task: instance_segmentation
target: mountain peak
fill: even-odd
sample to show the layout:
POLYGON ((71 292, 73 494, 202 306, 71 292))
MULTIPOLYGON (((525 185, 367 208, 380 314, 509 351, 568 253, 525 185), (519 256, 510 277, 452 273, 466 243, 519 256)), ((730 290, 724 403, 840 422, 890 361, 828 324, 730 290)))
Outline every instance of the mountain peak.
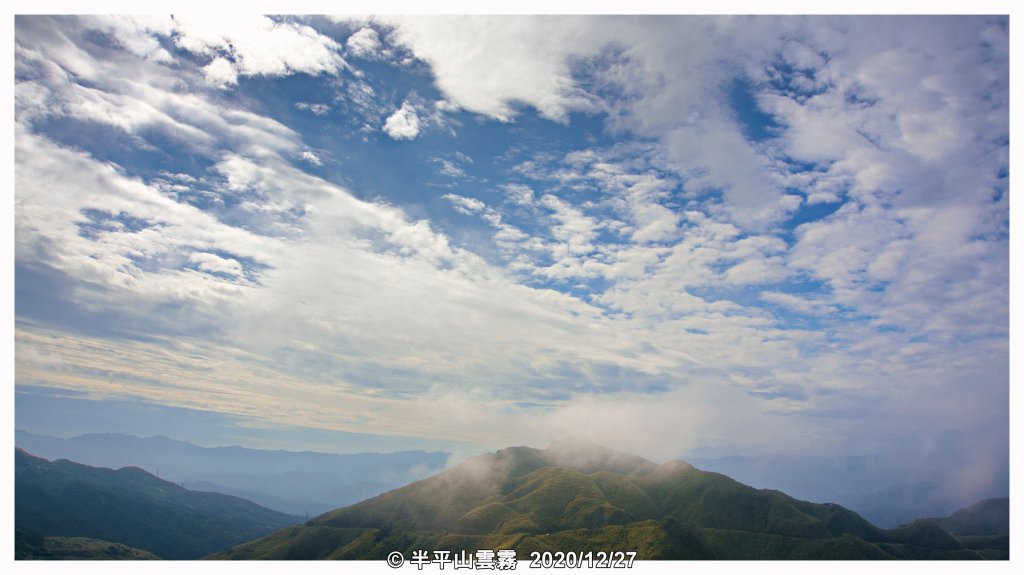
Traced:
POLYGON ((586 440, 575 438, 568 438, 553 442, 548 449, 544 451, 545 458, 553 465, 572 468, 587 473, 598 471, 610 471, 628 474, 646 474, 657 468, 656 464, 641 457, 622 452, 596 444, 586 440))
POLYGON ((688 471, 696 469, 690 464, 681 460, 671 460, 659 466, 657 471, 660 473, 674 473, 682 471, 688 471))

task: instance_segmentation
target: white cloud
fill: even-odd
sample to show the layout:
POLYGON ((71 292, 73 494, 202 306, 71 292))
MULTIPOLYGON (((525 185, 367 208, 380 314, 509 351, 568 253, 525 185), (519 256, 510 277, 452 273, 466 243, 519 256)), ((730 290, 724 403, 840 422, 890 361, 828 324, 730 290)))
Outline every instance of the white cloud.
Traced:
POLYGON ((440 164, 439 172, 443 175, 454 178, 461 178, 466 176, 465 172, 460 167, 450 160, 442 158, 434 158, 434 161, 440 164))
POLYGON ((220 88, 228 88, 237 85, 238 77, 235 67, 226 58, 216 58, 202 69, 209 83, 214 86, 220 88))
POLYGON ((251 15, 221 15, 207 14, 202 16, 180 15, 173 16, 174 27, 172 35, 176 46, 198 55, 214 57, 214 61, 223 60, 215 68, 205 68, 212 83, 228 78, 224 66, 229 66, 238 76, 282 76, 295 73, 318 74, 336 74, 346 65, 339 53, 341 46, 332 39, 317 32, 309 26, 292 22, 276 21, 268 17, 251 15))
POLYGON ((783 259, 777 256, 764 258, 750 259, 737 264, 729 268, 724 275, 724 283, 737 285, 754 284, 767 284, 777 282, 786 278, 788 274, 783 259))
POLYGON ((672 168, 686 175, 686 186, 696 195, 708 189, 722 190, 732 217, 745 226, 764 228, 782 218, 793 206, 782 200, 782 191, 768 171, 769 162, 740 133, 732 112, 722 102, 721 94, 730 78, 717 58, 739 61, 762 59, 783 30, 768 28, 743 31, 745 41, 737 42, 730 26, 698 18, 656 20, 637 18, 467 17, 459 18, 393 18, 386 21, 395 26, 394 38, 431 65, 440 88, 458 106, 505 121, 513 119, 517 102, 532 106, 547 118, 564 122, 571 111, 610 111, 617 126, 662 141, 672 168), (570 68, 570 61, 591 61, 595 84, 623 94, 622 100, 603 100, 579 87, 570 68), (625 47, 617 60, 600 51, 615 46, 625 47))
POLYGON ((835 312, 835 307, 823 303, 816 299, 791 294, 783 292, 771 291, 761 292, 759 297, 763 300, 803 314, 812 315, 826 315, 835 312))
POLYGON ((528 187, 522 184, 505 184, 503 189, 511 202, 521 205, 531 205, 534 201, 534 191, 528 187))
POLYGON ((157 35, 169 36, 174 28, 171 19, 121 15, 116 16, 82 17, 83 21, 96 29, 104 31, 117 38, 118 43, 131 53, 144 59, 165 64, 174 64, 174 57, 158 42, 157 35))
POLYGON ((485 204, 480 200, 451 193, 447 193, 443 197, 451 202, 456 210, 466 215, 470 215, 481 212, 485 208, 485 204))
MULTIPOLYGON (((853 43, 878 23, 869 19, 833 20, 822 18, 703 19, 555 18, 426 18, 388 19, 396 28, 394 37, 431 65, 440 87, 458 106, 503 120, 514 118, 516 102, 534 106, 543 116, 562 121, 571 110, 610 109, 616 126, 661 141, 669 164, 685 177, 684 186, 695 195, 721 189, 729 217, 744 227, 766 229, 800 206, 783 188, 788 174, 775 172, 772 145, 756 145, 746 140, 723 94, 741 69, 759 83, 784 72, 774 57, 801 71, 805 90, 825 90, 817 95, 774 96, 771 89, 754 84, 756 100, 787 127, 781 140, 789 154, 808 161, 828 161, 844 156, 829 172, 856 172, 856 182, 867 189, 885 186, 890 174, 907 171, 896 153, 883 158, 861 133, 892 134, 895 144, 920 160, 935 161, 955 153, 982 158, 985 154, 950 144, 960 140, 932 132, 957 125, 991 104, 952 99, 944 109, 915 111, 909 105, 931 102, 941 105, 942 94, 961 95, 963 87, 937 66, 985 74, 989 67, 977 65, 980 54, 967 27, 951 21, 924 22, 912 39, 916 48, 903 50, 903 32, 889 21, 877 31, 883 41, 870 48, 853 43), (609 45, 624 46, 621 60, 595 61, 593 68, 598 86, 613 86, 626 94, 626 99, 601 101, 582 90, 568 67, 570 60, 592 58, 609 45), (843 101, 855 89, 899 107, 887 115, 843 101), (949 34, 962 49, 934 45, 933 39, 949 34), (916 71, 902 78, 889 72, 909 67, 916 71), (938 51, 944 57, 929 59, 927 51, 938 51), (877 119, 894 118, 890 127, 877 119)), ((811 203, 838 200, 836 191, 824 190, 811 195, 811 203)))
MULTIPOLYGON (((631 223, 631 228, 622 230, 629 233, 633 241, 642 243, 678 240, 680 215, 663 205, 673 189, 679 185, 677 181, 648 172, 644 174, 644 166, 630 166, 630 160, 621 158, 610 158, 593 150, 572 152, 566 156, 565 162, 573 167, 572 178, 592 179, 609 198, 610 206, 631 223)), ((565 181, 566 177, 560 173, 553 176, 565 181)))
POLYGON ((585 55, 596 51, 604 41, 589 33, 584 20, 558 17, 510 17, 471 16, 451 17, 416 16, 385 18, 381 20, 396 27, 393 37, 396 43, 407 46, 416 57, 431 64, 440 87, 451 101, 466 109, 504 121, 511 121, 515 115, 512 102, 520 102, 535 107, 543 116, 563 122, 571 110, 596 110, 592 97, 575 86, 571 78, 568 59, 569 55, 585 55))
POLYGON ((596 239, 598 223, 595 219, 587 216, 581 211, 555 196, 550 194, 546 194, 540 198, 539 203, 552 212, 552 217, 556 223, 552 229, 552 237, 562 243, 555 247, 560 253, 563 249, 566 255, 583 255, 594 251, 593 239, 596 239))
POLYGON ((377 57, 382 47, 379 35, 373 28, 368 27, 364 27, 351 35, 346 41, 346 46, 349 52, 358 57, 371 59, 377 57))
POLYGON ((134 304, 141 313, 162 301, 188 302, 198 310, 216 309, 236 299, 249 282, 204 281, 182 265, 190 261, 206 271, 217 271, 238 275, 231 261, 210 254, 194 255, 195 250, 214 249, 244 255, 264 264, 279 258, 280 242, 219 223, 211 214, 166 198, 158 189, 119 174, 112 166, 101 164, 81 153, 66 150, 19 127, 16 143, 19 157, 16 173, 19 195, 15 248, 18 260, 50 266, 80 281, 103 287, 107 292, 81 292, 90 306, 111 305, 129 315, 134 304), (80 233, 81 226, 90 223, 86 216, 87 211, 113 218, 128 217, 148 223, 136 230, 117 225, 107 225, 108 230, 90 238, 80 233))
POLYGON ((296 109, 307 110, 318 116, 322 116, 328 113, 331 109, 329 105, 322 103, 298 102, 295 105, 296 109))
POLYGON ((189 261, 197 265, 199 271, 224 274, 237 277, 242 275, 243 271, 242 265, 236 260, 229 258, 223 258, 214 254, 208 253, 196 253, 189 256, 189 261))
POLYGON ((81 50, 72 40, 86 32, 77 20, 68 18, 30 20, 31 25, 48 31, 44 34, 34 34, 31 27, 20 35, 16 55, 16 66, 32 79, 16 84, 19 104, 25 104, 18 117, 24 122, 32 122, 45 117, 65 117, 112 126, 131 136, 139 146, 150 146, 145 139, 155 134, 185 144, 198 153, 212 156, 219 153, 218 140, 230 146, 244 146, 253 151, 292 152, 297 146, 296 133, 270 118, 214 103, 200 94, 179 89, 197 83, 187 70, 173 69, 151 60, 134 61, 129 65, 118 67, 118 62, 98 59, 81 50))
POLYGON ((402 106, 386 119, 382 130, 389 135, 392 139, 399 140, 410 140, 414 139, 419 135, 421 126, 416 107, 407 100, 402 106))
POLYGON ((308 150, 302 151, 301 157, 303 160, 315 166, 322 166, 323 162, 321 158, 315 153, 308 150))

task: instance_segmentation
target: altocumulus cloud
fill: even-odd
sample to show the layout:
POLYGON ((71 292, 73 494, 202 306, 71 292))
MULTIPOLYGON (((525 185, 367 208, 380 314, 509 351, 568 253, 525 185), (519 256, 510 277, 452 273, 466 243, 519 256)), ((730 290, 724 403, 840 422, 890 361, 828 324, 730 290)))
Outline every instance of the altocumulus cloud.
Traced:
POLYGON ((408 101, 404 101, 402 106, 386 119, 383 127, 383 131, 395 140, 411 140, 416 138, 420 133, 420 120, 416 106, 408 101))

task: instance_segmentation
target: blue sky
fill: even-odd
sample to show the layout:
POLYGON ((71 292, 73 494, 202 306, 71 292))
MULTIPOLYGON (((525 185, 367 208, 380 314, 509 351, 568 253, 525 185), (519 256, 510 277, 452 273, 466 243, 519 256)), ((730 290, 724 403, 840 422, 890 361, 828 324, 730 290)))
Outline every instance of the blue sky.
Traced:
POLYGON ((17 17, 15 24, 15 351, 17 428, 65 436, 94 430, 169 435, 211 446, 225 443, 344 452, 417 448, 473 451, 522 444, 540 446, 571 434, 660 460, 686 455, 908 452, 927 458, 957 447, 967 484, 1006 466, 1009 431, 1009 49, 1006 17, 175 17, 17 17))

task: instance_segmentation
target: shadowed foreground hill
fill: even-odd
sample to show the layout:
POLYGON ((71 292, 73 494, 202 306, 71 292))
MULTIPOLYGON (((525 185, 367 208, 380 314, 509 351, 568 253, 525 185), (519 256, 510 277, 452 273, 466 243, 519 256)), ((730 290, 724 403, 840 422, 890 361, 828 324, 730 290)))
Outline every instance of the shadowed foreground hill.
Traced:
MULTIPOLYGON (((103 558, 138 558, 129 547, 148 551, 166 559, 184 559, 197 558, 261 536, 296 522, 296 518, 265 508, 243 499, 222 494, 191 491, 132 467, 117 470, 91 467, 64 460, 50 462, 19 449, 15 454, 15 527, 23 533, 24 543, 46 536, 46 546, 34 545, 36 558, 49 558, 67 551, 69 541, 63 538, 88 538, 123 544, 124 548, 116 547, 118 553, 103 558)), ((71 542, 82 551, 96 546, 85 539, 71 542)))
POLYGON ((439 550, 516 549, 520 559, 528 559, 531 551, 637 551, 637 559, 975 559, 1008 557, 1008 548, 988 538, 962 542, 935 522, 894 531, 881 530, 841 505, 802 502, 777 491, 753 489, 720 474, 704 472, 678 460, 660 466, 644 459, 587 444, 555 443, 547 451, 517 446, 471 459, 447 471, 355 505, 324 514, 301 526, 291 527, 215 556, 225 559, 384 559, 390 551, 402 551, 408 558, 414 550, 439 550))
POLYGON ((43 537, 16 530, 14 558, 18 560, 159 560, 158 556, 150 552, 130 547, 123 544, 81 537, 43 537))

